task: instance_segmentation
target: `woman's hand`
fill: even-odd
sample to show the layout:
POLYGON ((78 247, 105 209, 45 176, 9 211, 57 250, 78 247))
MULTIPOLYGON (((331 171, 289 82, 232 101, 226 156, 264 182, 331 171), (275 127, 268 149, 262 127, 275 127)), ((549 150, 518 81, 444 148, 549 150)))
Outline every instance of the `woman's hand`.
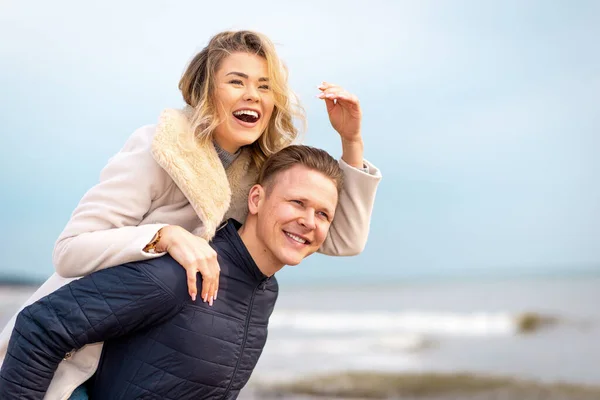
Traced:
POLYGON ((337 85, 324 82, 317 88, 321 91, 317 97, 325 100, 327 110, 332 127, 338 132, 342 140, 343 152, 342 158, 350 165, 359 168, 363 168, 363 145, 361 131, 362 112, 360 106, 358 98, 337 85))
POLYGON ((187 274, 188 291, 193 301, 196 301, 197 289, 196 275, 199 271, 202 276, 202 285, 201 298, 212 306, 213 302, 217 297, 218 288, 219 282, 220 270, 217 259, 217 254, 205 239, 194 235, 183 228, 175 225, 169 225, 161 229, 161 237, 155 248, 157 252, 167 252, 179 263, 183 266, 187 274))

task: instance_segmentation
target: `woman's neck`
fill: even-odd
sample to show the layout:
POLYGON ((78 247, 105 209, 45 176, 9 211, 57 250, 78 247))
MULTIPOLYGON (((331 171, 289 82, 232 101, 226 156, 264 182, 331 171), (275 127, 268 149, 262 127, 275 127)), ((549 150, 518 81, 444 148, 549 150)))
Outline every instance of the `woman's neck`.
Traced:
POLYGON ((231 153, 221 148, 216 141, 213 141, 213 144, 218 155, 225 169, 227 169, 233 162, 237 158, 241 151, 241 148, 236 151, 235 153, 231 153))

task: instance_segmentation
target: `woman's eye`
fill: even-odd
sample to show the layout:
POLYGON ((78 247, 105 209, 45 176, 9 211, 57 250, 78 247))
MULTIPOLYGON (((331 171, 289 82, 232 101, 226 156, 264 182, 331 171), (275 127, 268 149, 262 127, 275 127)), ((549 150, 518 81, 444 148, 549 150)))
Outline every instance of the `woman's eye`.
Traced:
POLYGON ((234 79, 235 80, 230 80, 229 83, 232 84, 237 85, 241 85, 244 83, 240 80, 234 79))
POLYGON ((268 90, 270 89, 269 85, 263 85, 259 86, 259 89, 268 90))

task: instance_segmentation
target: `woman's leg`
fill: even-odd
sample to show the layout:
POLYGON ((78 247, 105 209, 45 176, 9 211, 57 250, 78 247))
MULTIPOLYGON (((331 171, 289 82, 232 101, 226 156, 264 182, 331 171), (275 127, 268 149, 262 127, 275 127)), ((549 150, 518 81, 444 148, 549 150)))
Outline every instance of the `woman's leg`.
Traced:
POLYGON ((74 391, 70 397, 69 400, 88 400, 88 396, 85 384, 82 384, 74 390, 74 391))

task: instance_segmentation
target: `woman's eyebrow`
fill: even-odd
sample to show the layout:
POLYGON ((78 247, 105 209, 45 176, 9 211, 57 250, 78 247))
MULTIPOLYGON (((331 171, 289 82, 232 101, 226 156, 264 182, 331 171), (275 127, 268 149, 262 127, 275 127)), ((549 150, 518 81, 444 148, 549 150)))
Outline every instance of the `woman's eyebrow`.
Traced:
POLYGON ((230 75, 234 75, 247 79, 249 78, 248 75, 241 72, 232 71, 232 72, 227 73, 226 76, 230 75))
MULTIPOLYGON (((233 71, 228 73, 227 72, 226 76, 231 75, 235 75, 241 77, 245 79, 249 79, 249 76, 246 74, 241 72, 233 71)), ((257 80, 260 82, 268 81, 270 80, 266 77, 262 77, 257 80)))

